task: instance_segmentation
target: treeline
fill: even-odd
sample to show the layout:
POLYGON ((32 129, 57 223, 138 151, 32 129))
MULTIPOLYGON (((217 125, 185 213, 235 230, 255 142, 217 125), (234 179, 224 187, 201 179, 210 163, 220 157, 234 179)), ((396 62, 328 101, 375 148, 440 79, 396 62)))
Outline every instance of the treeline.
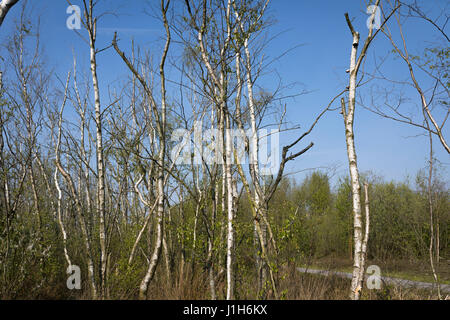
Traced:
MULTIPOLYGON (((340 179, 336 186, 331 190, 328 175, 317 172, 309 176, 298 187, 287 181, 282 185, 273 204, 273 216, 277 217, 277 227, 280 243, 285 242, 287 258, 292 257, 317 258, 333 255, 350 259, 352 255, 352 226, 350 185, 347 178, 340 179)), ((416 182, 412 188, 409 182, 387 182, 378 177, 366 178, 370 183, 370 232, 368 254, 369 260, 384 261, 395 260, 423 261, 428 258, 430 240, 427 193, 423 186, 422 176, 418 175, 416 182)), ((444 183, 435 185, 434 194, 436 221, 439 230, 440 252, 441 261, 448 260, 449 250, 449 197, 448 188, 444 183)))

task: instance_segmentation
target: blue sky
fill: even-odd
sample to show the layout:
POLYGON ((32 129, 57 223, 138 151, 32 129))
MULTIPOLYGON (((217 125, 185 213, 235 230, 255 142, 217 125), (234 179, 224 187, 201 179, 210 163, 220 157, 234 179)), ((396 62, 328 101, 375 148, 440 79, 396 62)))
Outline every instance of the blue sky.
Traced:
MULTIPOLYGON (((287 117, 292 124, 308 128, 316 114, 348 83, 348 76, 345 72, 348 67, 352 39, 344 18, 345 11, 354 19, 355 28, 360 31, 362 40, 367 34, 364 0, 339 1, 325 0, 312 1, 272 0, 268 14, 277 21, 270 31, 271 35, 282 33, 268 45, 266 55, 273 58, 293 47, 300 45, 271 66, 268 74, 261 79, 260 85, 269 88, 277 85, 273 82, 275 71, 281 77, 284 84, 298 83, 286 91, 286 95, 308 89, 309 94, 286 100, 288 110, 287 117)), ((408 175, 413 176, 426 165, 428 150, 427 137, 416 136, 424 132, 419 129, 381 118, 359 107, 356 111, 355 136, 360 171, 372 171, 390 180, 402 180, 408 175)), ((56 74, 63 79, 72 66, 72 51, 77 55, 78 69, 89 74, 89 47, 74 32, 66 28, 66 9, 68 5, 65 0, 28 1, 33 13, 41 19, 41 40, 48 65, 54 68, 56 74)), ((119 34, 122 48, 128 49, 131 37, 139 44, 148 48, 157 55, 161 52, 163 29, 160 22, 143 11, 152 11, 147 3, 156 2, 141 0, 125 1, 99 0, 98 12, 113 11, 117 15, 107 15, 99 23, 98 48, 110 45, 115 29, 119 34)), ((288 166, 287 173, 317 167, 338 166, 337 175, 343 175, 348 173, 343 120, 339 112, 331 112, 324 117, 308 139, 297 150, 313 141, 315 145, 312 150, 288 166)), ((109 84, 127 77, 126 69, 113 51, 108 50, 98 56, 100 88, 105 93, 109 84)), ((410 20, 405 27, 410 51, 420 53, 424 46, 436 40, 430 26, 420 20, 410 20)), ((369 69, 375 57, 382 56, 391 49, 384 36, 380 34, 369 51, 367 63, 369 69)), ((407 69, 402 61, 389 61, 386 72, 399 79, 408 79, 407 69)), ((0 38, 3 42, 20 12, 20 7, 14 7, 5 22, 0 38)), ((448 4, 445 0, 421 1, 433 15, 448 4)), ((436 157, 448 168, 450 157, 435 138, 436 157)), ((295 133, 282 135, 282 143, 287 143, 295 138, 295 133)), ((404 93, 415 102, 419 101, 416 92, 408 90, 404 93)), ((450 140, 450 131, 447 126, 443 134, 450 140)), ((369 94, 370 85, 359 92, 369 94)), ((174 0, 174 5, 181 6, 183 1, 174 0)), ((81 0, 72 0, 73 4, 81 5, 81 0)), ((300 173, 295 176, 299 178, 305 173, 300 173)), ((103 95, 104 104, 109 103, 103 95)), ((445 177, 448 182, 448 169, 445 177)))

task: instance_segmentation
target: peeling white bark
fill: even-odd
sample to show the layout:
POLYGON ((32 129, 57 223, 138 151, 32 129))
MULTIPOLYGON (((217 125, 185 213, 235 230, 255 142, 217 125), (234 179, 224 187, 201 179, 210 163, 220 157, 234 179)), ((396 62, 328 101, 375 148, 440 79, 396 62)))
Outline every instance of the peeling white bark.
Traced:
POLYGON ((9 11, 18 1, 19 0, 3 0, 0 4, 0 26, 1 26, 6 16, 9 11))
POLYGON ((352 198, 354 233, 354 251, 353 274, 351 289, 351 298, 357 300, 359 299, 361 289, 359 276, 363 267, 361 264, 362 244, 362 227, 361 208, 360 191, 361 191, 355 146, 353 126, 354 119, 355 103, 356 87, 357 71, 356 66, 357 52, 360 38, 359 33, 355 32, 353 34, 353 40, 351 53, 350 68, 349 96, 348 109, 345 119, 345 130, 347 149, 347 153, 349 164, 350 177, 352 194, 352 198))
POLYGON ((96 149, 97 171, 97 214, 99 221, 100 259, 100 298, 106 298, 107 287, 107 257, 106 238, 105 215, 105 178, 104 155, 103 147, 102 124, 102 116, 97 71, 96 52, 96 45, 97 19, 93 17, 93 9, 94 5, 93 0, 89 0, 89 8, 85 13, 87 21, 87 27, 89 35, 90 53, 90 65, 94 91, 95 114, 96 132, 96 149))

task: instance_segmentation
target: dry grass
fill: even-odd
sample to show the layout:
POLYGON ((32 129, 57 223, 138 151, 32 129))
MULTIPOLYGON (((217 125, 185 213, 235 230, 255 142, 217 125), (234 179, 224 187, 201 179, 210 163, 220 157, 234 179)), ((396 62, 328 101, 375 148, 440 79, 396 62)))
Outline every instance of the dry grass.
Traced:
MULTIPOLYGON (((280 268, 279 277, 279 291, 283 300, 348 300, 349 296, 350 280, 341 278, 337 276, 326 276, 311 274, 306 274, 298 271, 294 264, 280 268)), ((150 286, 148 298, 159 300, 206 300, 210 299, 210 293, 207 273, 198 268, 193 276, 190 269, 187 269, 182 280, 178 275, 174 274, 174 285, 168 285, 166 277, 162 274, 158 275, 150 286)), ((436 294, 429 291, 410 288, 405 288, 393 286, 385 286, 379 290, 363 290, 362 300, 426 300, 437 299, 436 294)), ((256 299, 257 295, 255 284, 256 280, 253 275, 248 275, 239 277, 238 278, 236 290, 236 298, 242 300, 252 300, 256 299)), ((216 284, 217 294, 219 299, 224 299, 225 295, 225 279, 221 278, 216 284)), ((273 299, 272 291, 268 289, 267 299, 273 299)), ((135 299, 137 296, 137 292, 132 296, 127 297, 127 299, 135 299)))
MULTIPOLYGON (((297 271, 293 265, 286 269, 284 278, 281 283, 281 287, 285 293, 285 298, 289 300, 345 300, 349 299, 350 280, 341 278, 336 276, 325 276, 312 274, 308 274, 297 271)), ((371 290, 364 288, 361 300, 430 300, 437 299, 436 292, 431 292, 430 290, 410 288, 405 288, 398 286, 387 285, 378 290, 371 290)))
MULTIPOLYGON (((281 267, 278 276, 278 289, 283 300, 349 300, 350 280, 341 278, 337 276, 324 276, 299 272, 295 263, 287 266, 281 267)), ((176 272, 172 273, 170 284, 167 280, 165 270, 160 268, 150 286, 148 293, 148 299, 155 300, 207 300, 211 299, 208 275, 204 269, 198 267, 193 274, 191 268, 186 268, 182 277, 176 272)), ((364 289, 362 299, 367 300, 430 300, 437 299, 436 293, 429 290, 423 290, 390 286, 384 286, 379 290, 372 290, 364 289)), ((78 299, 85 300, 90 299, 89 288, 84 286, 83 290, 69 292, 63 288, 63 283, 60 288, 55 288, 51 290, 40 290, 38 295, 30 293, 21 295, 21 299, 78 299), (60 294, 65 291, 65 295, 60 294)), ((255 274, 249 270, 238 270, 236 285, 236 299, 243 300, 253 300, 258 298, 255 274)), ((126 286, 116 286, 111 293, 111 299, 124 300, 138 299, 138 283, 129 284, 126 286)), ((216 291, 219 299, 224 299, 226 286, 224 277, 220 277, 216 283, 216 291)), ((327 263, 322 262, 321 266, 336 269, 343 265, 335 261, 327 263)), ((267 290, 266 299, 274 299, 271 290, 267 290)), ((5 299, 15 299, 15 297, 1 297, 5 299)))

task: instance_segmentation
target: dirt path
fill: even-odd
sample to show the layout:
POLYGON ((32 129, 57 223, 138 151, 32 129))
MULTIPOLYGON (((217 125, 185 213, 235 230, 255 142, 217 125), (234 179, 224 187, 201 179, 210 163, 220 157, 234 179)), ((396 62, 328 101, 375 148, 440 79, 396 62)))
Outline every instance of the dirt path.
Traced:
MULTIPOLYGON (((407 288, 411 288, 412 287, 422 289, 433 289, 436 287, 434 283, 416 281, 404 279, 382 276, 381 278, 383 283, 385 283, 400 286, 407 288)), ((334 271, 330 271, 314 269, 304 268, 299 267, 297 270, 304 273, 319 274, 325 276, 336 276, 351 279, 353 274, 344 272, 334 271)), ((442 293, 450 293, 450 285, 445 284, 441 284, 440 287, 442 293)))

